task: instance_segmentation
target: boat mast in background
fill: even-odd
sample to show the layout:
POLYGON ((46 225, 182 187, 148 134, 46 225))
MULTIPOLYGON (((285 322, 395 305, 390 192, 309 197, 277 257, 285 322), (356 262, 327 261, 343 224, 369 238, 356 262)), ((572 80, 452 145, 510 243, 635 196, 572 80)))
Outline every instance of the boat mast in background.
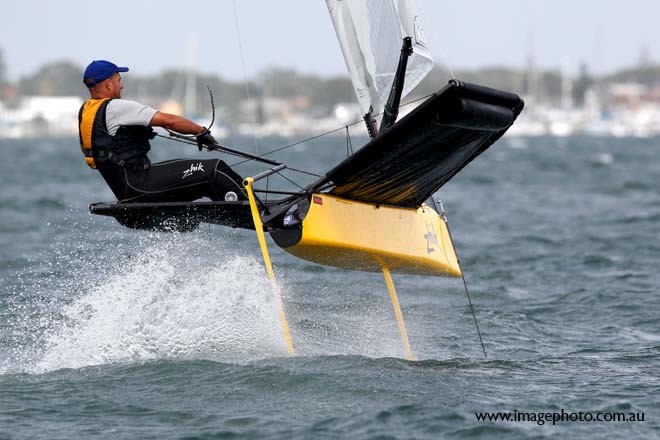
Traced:
POLYGON ((184 100, 184 107, 183 111, 185 116, 190 118, 191 117, 197 116, 197 80, 196 75, 198 39, 198 35, 195 33, 191 33, 187 35, 186 47, 187 67, 184 100))

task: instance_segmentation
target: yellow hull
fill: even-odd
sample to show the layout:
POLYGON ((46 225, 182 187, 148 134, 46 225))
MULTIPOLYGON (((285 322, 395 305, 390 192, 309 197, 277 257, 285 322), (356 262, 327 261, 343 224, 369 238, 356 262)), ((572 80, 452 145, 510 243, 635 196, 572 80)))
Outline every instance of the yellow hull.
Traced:
POLYGON ((435 210, 425 205, 418 209, 409 209, 375 205, 344 199, 326 194, 314 194, 311 199, 309 211, 303 221, 300 238, 296 243, 282 248, 294 256, 324 265, 354 270, 380 272, 384 266, 395 273, 460 277, 461 272, 446 223, 435 210))

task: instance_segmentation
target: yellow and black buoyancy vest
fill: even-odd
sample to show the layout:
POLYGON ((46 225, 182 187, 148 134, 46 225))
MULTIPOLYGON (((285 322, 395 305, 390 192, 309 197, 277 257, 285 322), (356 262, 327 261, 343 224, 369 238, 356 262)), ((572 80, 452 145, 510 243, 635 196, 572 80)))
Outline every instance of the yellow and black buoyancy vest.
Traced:
POLYGON ((149 160, 146 155, 150 148, 149 140, 154 138, 155 134, 151 128, 146 126, 121 126, 113 137, 107 130, 106 117, 107 106, 112 99, 108 98, 102 99, 89 99, 84 103, 79 112, 79 128, 80 146, 85 158, 86 163, 93 169, 112 166, 144 168, 149 167, 149 160))

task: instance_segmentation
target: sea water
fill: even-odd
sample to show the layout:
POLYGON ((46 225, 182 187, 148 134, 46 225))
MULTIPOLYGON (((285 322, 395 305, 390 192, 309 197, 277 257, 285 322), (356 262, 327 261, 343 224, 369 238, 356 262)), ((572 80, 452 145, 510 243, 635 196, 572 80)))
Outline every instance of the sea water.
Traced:
MULTIPOLYGON (((660 167, 658 139, 575 138, 503 138, 435 194, 445 207, 489 358, 484 358, 461 279, 394 275, 416 362, 406 361, 382 275, 327 268, 293 258, 269 243, 297 355, 289 358, 254 232, 206 225, 185 235, 124 229, 111 218, 88 215, 88 203, 114 199, 99 176, 85 166, 75 139, 0 140, 0 439, 137 438, 649 438, 660 436, 660 167), (482 421, 485 413, 507 420, 482 421)), ((320 174, 346 157, 346 139, 333 136, 299 144, 272 156, 293 166, 320 174)), ((153 159, 215 156, 187 146, 156 141, 153 159)), ((274 138, 258 140, 261 153, 296 141, 274 138)), ((254 151, 253 138, 229 138, 228 146, 254 151)), ((238 166, 243 175, 264 170, 250 163, 238 166)), ((314 179, 288 171, 291 179, 314 179)), ((230 165, 241 160, 223 156, 230 165)))

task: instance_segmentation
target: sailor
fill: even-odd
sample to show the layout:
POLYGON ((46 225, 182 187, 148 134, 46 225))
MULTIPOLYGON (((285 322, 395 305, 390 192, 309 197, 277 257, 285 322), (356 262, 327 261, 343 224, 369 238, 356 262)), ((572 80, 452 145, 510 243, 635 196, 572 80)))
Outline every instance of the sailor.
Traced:
POLYGON ((217 144, 209 130, 185 118, 159 111, 131 100, 121 99, 121 93, 123 88, 121 73, 130 70, 105 60, 97 60, 90 63, 84 72, 83 81, 90 93, 90 98, 82 106, 79 113, 79 130, 80 144, 86 162, 90 167, 99 171, 119 201, 126 202, 156 202, 189 201, 207 197, 213 200, 242 200, 246 199, 241 183, 243 179, 221 159, 176 159, 152 164, 147 155, 150 149, 150 140, 156 135, 151 127, 162 127, 182 134, 195 135, 200 152, 204 146, 217 144))

